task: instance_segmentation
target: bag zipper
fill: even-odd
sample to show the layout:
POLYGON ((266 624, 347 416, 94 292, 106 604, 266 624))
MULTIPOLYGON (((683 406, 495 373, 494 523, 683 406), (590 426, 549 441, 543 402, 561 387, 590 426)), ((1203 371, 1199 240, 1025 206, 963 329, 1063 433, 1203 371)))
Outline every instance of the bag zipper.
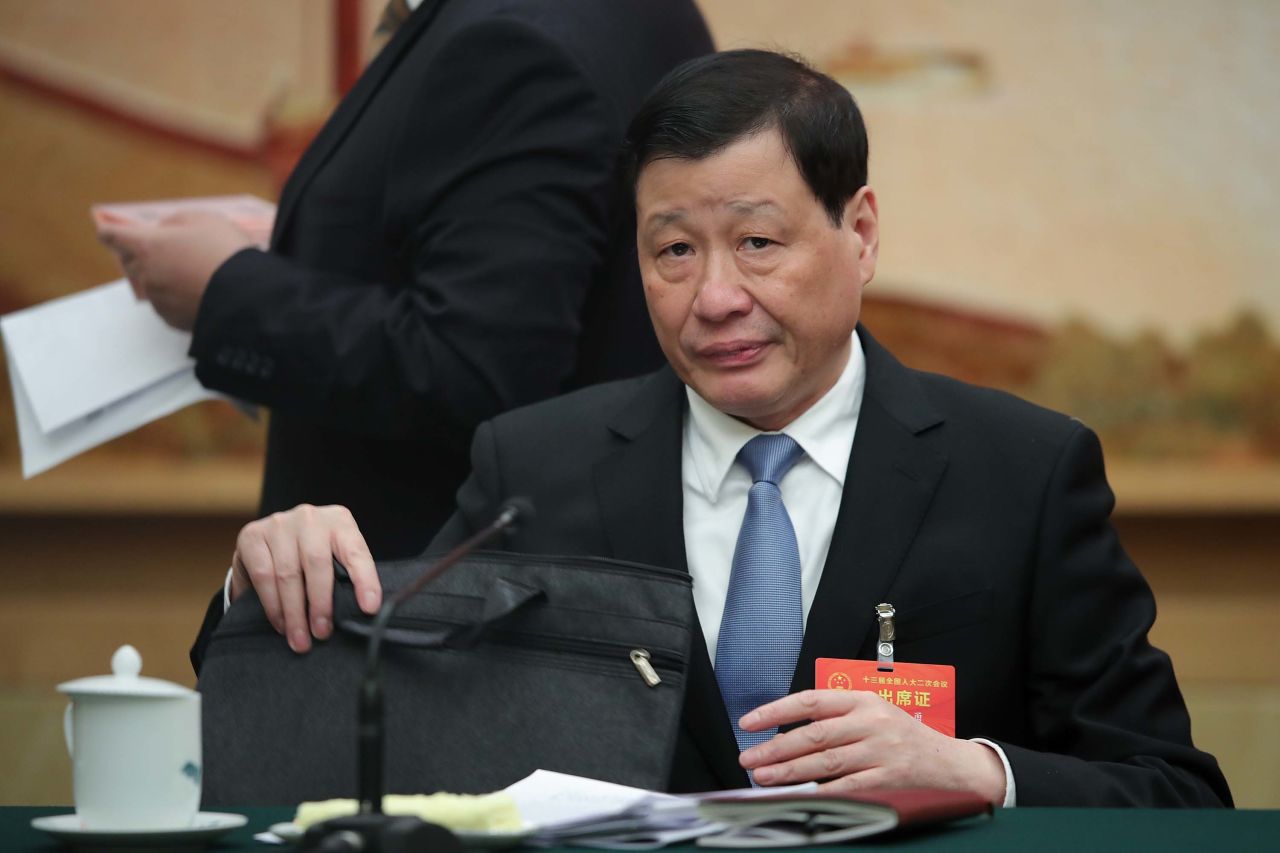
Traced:
POLYGON ((642 648, 632 649, 629 656, 633 664, 648 687, 656 687, 661 683, 661 679, 651 662, 651 657, 648 651, 642 648))
MULTIPOLYGON (((486 638, 496 644, 546 651, 617 660, 624 652, 648 687, 655 687, 663 682, 657 670, 659 666, 670 669, 678 669, 684 660, 678 654, 661 651, 652 652, 648 649, 624 643, 608 642, 594 642, 563 637, 557 638, 511 631, 498 628, 485 633, 486 638)), ((434 628, 443 627, 456 627, 467 624, 438 618, 401 617, 397 616, 388 623, 388 627, 415 628, 430 626, 434 628)))
MULTIPOLYGON (((684 662, 682 657, 675 653, 660 651, 652 652, 648 649, 625 643, 594 642, 569 638, 555 638, 496 629, 486 633, 486 638, 496 644, 556 653, 573 654, 585 657, 616 661, 629 660, 647 687, 658 687, 662 682, 658 667, 677 671, 684 662)), ((466 624, 440 619, 426 619, 411 617, 395 617, 388 624, 388 628, 454 627, 466 624)), ((218 633, 223 639, 276 634, 268 622, 260 624, 226 627, 218 633)))

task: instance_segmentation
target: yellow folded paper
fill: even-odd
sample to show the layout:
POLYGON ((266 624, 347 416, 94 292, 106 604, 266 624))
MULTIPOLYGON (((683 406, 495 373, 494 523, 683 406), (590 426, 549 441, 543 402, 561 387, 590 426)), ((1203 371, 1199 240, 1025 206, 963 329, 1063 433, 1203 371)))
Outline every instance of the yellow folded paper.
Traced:
MULTIPOLYGON (((504 791, 481 795, 468 795, 444 793, 409 795, 386 795, 383 799, 383 809, 386 814, 415 816, 455 831, 498 833, 519 831, 522 826, 522 821, 512 797, 504 791)), ((304 830, 314 824, 331 818, 355 814, 359 808, 355 799, 333 799, 319 802, 305 802, 299 805, 294 822, 304 830)))

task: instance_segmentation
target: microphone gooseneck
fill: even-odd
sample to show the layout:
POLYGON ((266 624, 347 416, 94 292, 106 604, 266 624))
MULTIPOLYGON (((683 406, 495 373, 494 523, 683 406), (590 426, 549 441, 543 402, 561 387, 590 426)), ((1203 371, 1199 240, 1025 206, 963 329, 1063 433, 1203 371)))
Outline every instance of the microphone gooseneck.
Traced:
POLYGON ((383 639, 389 622, 401 605, 424 587, 478 548, 501 533, 514 531, 519 523, 532 519, 535 513, 532 502, 522 497, 513 497, 506 501, 493 521, 451 550, 410 583, 400 589, 384 602, 372 623, 367 650, 365 671, 359 694, 358 719, 358 778, 359 808, 361 814, 381 814, 384 782, 383 764, 385 733, 383 694, 379 671, 383 639))

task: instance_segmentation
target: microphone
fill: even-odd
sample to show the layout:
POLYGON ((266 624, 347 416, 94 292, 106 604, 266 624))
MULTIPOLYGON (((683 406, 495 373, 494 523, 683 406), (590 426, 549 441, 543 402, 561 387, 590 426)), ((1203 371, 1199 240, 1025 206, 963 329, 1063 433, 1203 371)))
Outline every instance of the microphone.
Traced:
MULTIPOLYGON (((463 853, 464 849, 455 836, 443 828, 414 818, 388 817, 382 811, 384 781, 385 721, 380 670, 381 650, 388 624, 403 603, 482 545, 504 532, 514 532, 519 524, 535 517, 532 501, 523 497, 512 497, 505 502, 492 522, 455 547, 411 582, 386 599, 369 627, 355 620, 344 620, 340 627, 368 636, 365 670, 359 694, 357 734, 358 789, 359 813, 354 816, 332 819, 308 829, 301 850, 352 851, 432 850, 436 853, 463 853)), ((335 571, 344 576, 347 570, 334 558, 335 571)))

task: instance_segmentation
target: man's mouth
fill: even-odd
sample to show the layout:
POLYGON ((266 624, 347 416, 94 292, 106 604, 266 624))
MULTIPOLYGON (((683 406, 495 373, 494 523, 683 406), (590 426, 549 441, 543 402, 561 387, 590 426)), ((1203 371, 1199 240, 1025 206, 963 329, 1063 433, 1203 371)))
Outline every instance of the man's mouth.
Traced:
POLYGON ((760 359, 770 343, 766 341, 754 341, 737 340, 706 345, 695 351, 699 359, 719 367, 733 367, 746 366, 754 363, 760 359))

